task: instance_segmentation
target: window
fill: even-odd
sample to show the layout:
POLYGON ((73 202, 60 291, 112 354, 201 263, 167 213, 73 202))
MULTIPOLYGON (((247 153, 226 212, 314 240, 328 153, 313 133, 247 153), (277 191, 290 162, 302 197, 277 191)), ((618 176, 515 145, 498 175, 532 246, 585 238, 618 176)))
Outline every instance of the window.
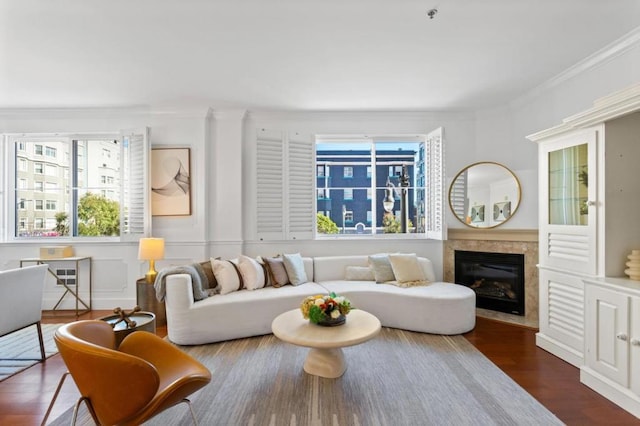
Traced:
POLYGON ((28 164, 27 160, 23 159, 19 159, 18 164, 18 171, 28 171, 28 164))
POLYGON ((353 222, 353 211, 346 210, 344 213, 344 221, 347 222, 353 222))
POLYGON ((267 129, 256 129, 255 201, 256 209, 255 236, 260 240, 289 240, 324 236, 316 227, 318 212, 328 217, 336 226, 323 227, 328 233, 351 234, 379 234, 379 238, 390 238, 384 232, 383 217, 388 216, 389 221, 395 221, 395 212, 400 212, 400 198, 404 191, 407 202, 405 221, 407 238, 431 238, 442 239, 444 231, 444 186, 442 129, 423 135, 411 135, 404 137, 324 135, 308 136, 267 129), (389 176, 389 166, 400 166, 399 171, 406 167, 409 178, 401 181, 400 176, 389 176), (345 195, 345 190, 352 190, 356 197, 345 206, 339 199, 345 195), (356 225, 364 223, 368 210, 372 221, 365 227, 356 225), (351 222, 345 222, 346 207, 351 211, 351 222), (324 166, 325 177, 318 177, 318 166, 324 166), (384 199, 393 201, 386 213, 384 199), (308 142, 315 139, 315 144, 308 142))
POLYGON ((146 130, 141 132, 88 137, 80 135, 32 136, 9 136, 9 153, 14 156, 16 165, 12 178, 7 183, 9 187, 9 200, 19 200, 14 211, 9 211, 9 220, 14 222, 15 238, 36 238, 61 236, 70 237, 118 237, 122 240, 136 241, 149 231, 150 217, 148 163, 149 150, 146 130), (113 159, 107 175, 99 173, 104 157, 113 159), (29 152, 44 154, 48 162, 34 162, 29 152), (28 188, 26 182, 42 174, 48 176, 46 181, 35 181, 32 188, 28 188), (27 163, 27 171, 20 171, 23 163, 27 163), (35 196, 42 199, 34 199, 33 191, 44 194, 35 196), (17 210, 25 210, 27 214, 18 215, 17 210), (25 200, 34 200, 31 207, 25 200), (34 171, 29 177, 29 168, 34 171), (18 171, 23 177, 17 178, 18 171))
POLYGON ((57 176, 57 171, 58 169, 56 165, 46 164, 45 167, 45 174, 48 176, 57 176))
POLYGON ((327 185, 330 190, 343 189, 345 200, 356 191, 355 204, 351 205, 352 218, 362 223, 366 217, 368 225, 364 230, 346 226, 341 227, 343 207, 318 202, 316 208, 326 210, 331 207, 329 217, 337 224, 341 234, 386 234, 390 233, 415 234, 425 237, 441 239, 443 234, 444 196, 443 182, 442 128, 425 135, 363 137, 357 134, 352 137, 326 135, 316 137, 316 162, 321 162, 328 167, 343 166, 345 180, 333 178, 327 185), (361 198, 366 192, 366 201, 361 198))
POLYGON ((343 198, 346 200, 352 200, 353 198, 353 189, 351 188, 346 188, 342 191, 344 191, 343 198))
POLYGON ((57 154, 57 149, 53 147, 47 146, 45 148, 45 155, 48 157, 56 158, 57 154))
POLYGON ((317 177, 325 177, 325 166, 323 165, 318 165, 317 168, 317 177))

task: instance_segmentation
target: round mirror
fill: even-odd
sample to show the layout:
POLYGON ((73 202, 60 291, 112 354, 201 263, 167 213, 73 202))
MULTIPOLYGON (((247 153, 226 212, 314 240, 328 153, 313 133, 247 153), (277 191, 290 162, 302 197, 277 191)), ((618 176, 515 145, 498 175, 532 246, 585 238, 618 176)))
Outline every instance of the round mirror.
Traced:
POLYGON ((514 173, 503 165, 492 162, 477 162, 465 168, 456 175, 449 189, 449 201, 450 207, 456 218, 466 225, 475 228, 491 228, 501 225, 514 215, 519 205, 521 194, 520 184, 514 173))

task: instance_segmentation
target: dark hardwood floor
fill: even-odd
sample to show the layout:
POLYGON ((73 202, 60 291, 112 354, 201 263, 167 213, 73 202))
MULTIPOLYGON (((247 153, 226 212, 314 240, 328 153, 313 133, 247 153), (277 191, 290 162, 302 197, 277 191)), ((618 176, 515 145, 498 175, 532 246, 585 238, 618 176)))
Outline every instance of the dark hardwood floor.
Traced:
MULTIPOLYGON (((570 425, 640 425, 640 420, 615 405, 580 383, 578 369, 535 346, 535 330, 478 317, 476 329, 464 335, 479 350, 564 422, 570 425)), ((66 370, 59 355, 54 355, 45 362, 36 365, 0 383, 0 425, 40 425, 61 376, 66 370)), ((54 419, 73 405, 79 395, 71 379, 67 379, 49 418, 54 419)), ((80 317, 81 319, 100 318, 112 313, 109 311, 94 311, 80 317)), ((42 322, 57 323, 72 321, 73 317, 47 317, 42 322)), ((166 337, 166 327, 158 327, 157 334, 166 337)))

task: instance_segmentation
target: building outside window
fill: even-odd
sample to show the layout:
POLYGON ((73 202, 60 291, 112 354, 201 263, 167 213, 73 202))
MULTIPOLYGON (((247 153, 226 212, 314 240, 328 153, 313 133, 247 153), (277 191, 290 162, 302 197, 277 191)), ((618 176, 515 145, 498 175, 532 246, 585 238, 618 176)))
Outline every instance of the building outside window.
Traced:
POLYGON ((43 174, 44 168, 44 167, 43 163, 34 163, 34 173, 39 174, 43 174))
POLYGON ((43 146, 40 144, 35 144, 34 147, 34 153, 37 155, 42 155, 43 153, 43 146))
POLYGON ((35 200, 35 210, 43 210, 43 200, 35 200))
POLYGON ((316 211, 330 211, 329 217, 343 234, 380 234, 401 232, 400 221, 402 187, 401 176, 404 167, 407 171, 408 181, 405 188, 406 194, 407 233, 424 233, 424 227, 417 228, 416 223, 425 224, 424 218, 419 216, 425 214, 425 181, 424 174, 418 176, 418 155, 424 148, 424 140, 419 138, 409 138, 405 140, 387 140, 382 137, 376 140, 352 142, 348 140, 316 140, 316 164, 321 162, 328 168, 341 168, 343 173, 337 178, 335 172, 331 180, 317 178, 318 189, 322 186, 332 191, 332 197, 329 201, 318 198, 316 211), (389 191, 395 205, 390 213, 385 212, 382 203, 389 191), (343 222, 343 205, 349 213, 349 220, 345 217, 343 222), (390 214, 391 219, 384 221, 385 214, 390 214), (334 199, 333 192, 340 191, 334 199), (356 224, 362 224, 357 229, 356 224), (423 184, 418 187, 417 182, 423 184))
POLYGON ((56 210, 57 202, 54 200, 46 200, 46 210, 56 210))

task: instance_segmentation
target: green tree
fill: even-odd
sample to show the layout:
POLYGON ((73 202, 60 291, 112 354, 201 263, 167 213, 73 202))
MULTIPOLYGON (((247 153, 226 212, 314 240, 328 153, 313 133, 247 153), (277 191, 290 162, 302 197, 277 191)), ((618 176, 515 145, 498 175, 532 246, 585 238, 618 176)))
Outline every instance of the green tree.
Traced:
POLYGON ((335 234, 339 233, 339 229, 336 223, 327 216, 317 212, 317 232, 324 234, 335 234))
MULTIPOLYGON (((386 213, 383 217, 383 223, 382 221, 383 229, 383 233, 401 233, 401 221, 392 214, 386 213)), ((413 225, 410 219, 407 224, 408 229, 407 230, 408 234, 413 225)))
POLYGON ((55 214, 56 224, 54 230, 61 236, 68 236, 69 232, 68 219, 68 214, 65 212, 59 212, 55 214))
POLYGON ((78 234, 82 236, 118 236, 120 233, 120 207, 118 202, 110 200, 105 197, 88 192, 79 200, 78 209, 78 234))

